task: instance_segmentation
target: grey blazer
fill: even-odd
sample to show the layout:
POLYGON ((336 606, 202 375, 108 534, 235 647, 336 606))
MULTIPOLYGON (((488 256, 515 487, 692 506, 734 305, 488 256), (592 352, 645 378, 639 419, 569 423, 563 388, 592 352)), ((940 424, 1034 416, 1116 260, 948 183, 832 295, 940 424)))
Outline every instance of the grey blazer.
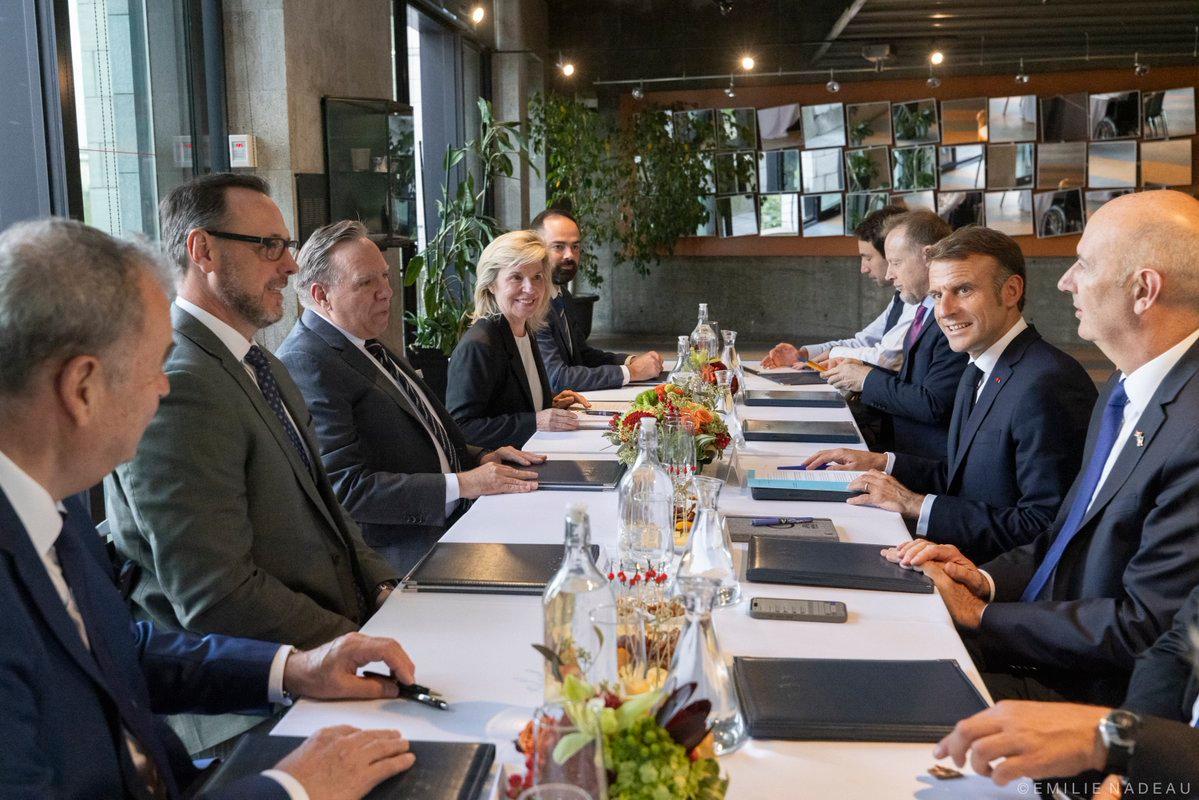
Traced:
POLYGON ((233 635, 309 648, 358 628, 373 610, 376 585, 397 575, 364 541, 359 530, 339 504, 322 465, 303 398, 280 361, 269 356, 283 400, 312 456, 312 470, 307 469, 260 391, 243 366, 208 328, 179 307, 172 307, 175 347, 165 366, 171 389, 144 435, 134 458, 105 481, 111 529, 119 552, 142 567, 132 595, 138 615, 174 629, 233 635))

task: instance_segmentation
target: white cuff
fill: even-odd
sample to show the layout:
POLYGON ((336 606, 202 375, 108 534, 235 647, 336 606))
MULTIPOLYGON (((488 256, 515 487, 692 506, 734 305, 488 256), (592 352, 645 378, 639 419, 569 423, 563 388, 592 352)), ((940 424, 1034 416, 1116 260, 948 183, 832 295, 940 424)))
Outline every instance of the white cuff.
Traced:
POLYGON ((934 502, 937 496, 932 494, 926 495, 922 503, 916 529, 917 535, 926 535, 928 531, 932 508, 934 502))
POLYGON ((831 348, 829 348, 824 344, 818 344, 814 345, 805 345, 801 348, 806 350, 808 355, 808 360, 819 360, 821 357, 830 352, 831 348))
POLYGON ((979 570, 986 580, 989 587, 988 603, 994 602, 996 589, 994 581, 991 575, 986 570, 979 570))
POLYGON ((622 386, 626 385, 630 382, 631 378, 631 374, 628 365, 621 365, 620 367, 623 377, 623 381, 622 386))
POLYGON ((896 461, 896 455, 892 452, 886 452, 885 454, 886 458, 885 473, 889 475, 892 474, 896 461))
POLYGON ((310 800, 309 795, 302 785, 295 777, 284 771, 276 769, 271 769, 261 772, 262 775, 278 782, 283 788, 287 794, 290 800, 310 800))
POLYGON ((268 702, 290 706, 294 700, 284 692, 283 683, 286 661, 292 653, 296 652, 296 648, 289 645, 282 645, 276 653, 271 664, 268 680, 268 702))
POLYGON ((452 513, 452 507, 456 505, 461 496, 460 488, 457 473, 445 473, 445 491, 447 515, 452 513))

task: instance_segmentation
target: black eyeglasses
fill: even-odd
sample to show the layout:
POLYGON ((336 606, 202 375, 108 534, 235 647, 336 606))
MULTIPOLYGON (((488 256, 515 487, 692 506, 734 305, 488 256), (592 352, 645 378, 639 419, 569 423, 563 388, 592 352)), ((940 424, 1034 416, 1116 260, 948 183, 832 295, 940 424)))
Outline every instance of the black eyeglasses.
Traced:
POLYGON ((228 240, 259 244, 264 248, 263 255, 268 261, 276 261, 280 259, 285 249, 290 250, 294 256, 300 244, 297 240, 290 240, 272 236, 264 237, 246 235, 222 231, 205 229, 206 233, 215 237, 228 240))

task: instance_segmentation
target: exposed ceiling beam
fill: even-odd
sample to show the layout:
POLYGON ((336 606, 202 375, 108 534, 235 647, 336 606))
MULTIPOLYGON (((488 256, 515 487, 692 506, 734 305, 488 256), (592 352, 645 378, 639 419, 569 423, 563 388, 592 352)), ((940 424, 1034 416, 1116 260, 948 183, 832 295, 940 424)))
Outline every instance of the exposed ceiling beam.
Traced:
POLYGON ((815 54, 812 61, 814 65, 819 61, 858 13, 865 4, 867 0, 854 0, 841 15, 831 28, 828 35, 815 54))

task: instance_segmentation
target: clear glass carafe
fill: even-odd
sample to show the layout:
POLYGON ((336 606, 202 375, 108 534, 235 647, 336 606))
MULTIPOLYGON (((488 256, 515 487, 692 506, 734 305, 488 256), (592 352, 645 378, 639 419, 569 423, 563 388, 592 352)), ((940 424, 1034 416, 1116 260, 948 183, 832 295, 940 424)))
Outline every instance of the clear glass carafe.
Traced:
POLYGON ((736 330, 722 330, 723 348, 720 360, 731 373, 735 379, 734 395, 738 394, 744 388, 745 382, 744 369, 736 349, 735 344, 737 334, 736 330))
MULTIPOLYGON (((720 607, 737 604, 741 596, 741 588, 738 579, 727 529, 717 508, 717 503, 723 482, 715 478, 701 476, 694 479, 697 491, 697 509, 689 541, 681 559, 677 572, 678 579, 689 577, 705 577, 717 581, 716 605, 720 607)), ((681 582, 678 590, 682 591, 681 582)))
MULTIPOLYGON (((597 608, 615 605, 615 595, 605 575, 601 573, 592 557, 590 546, 589 519, 586 505, 575 504, 568 507, 565 523, 565 555, 559 570, 549 582, 543 595, 544 647, 559 659, 560 667, 575 668, 582 674, 589 672, 595 656, 587 645, 592 637, 591 612, 597 608)), ((554 665, 547 659, 545 666, 545 697, 548 702, 561 698, 561 683, 554 673, 554 665)))
POLYGON ((727 428, 731 441, 731 446, 736 450, 744 448, 746 444, 744 434, 732 389, 733 373, 728 369, 715 371, 717 386, 717 400, 715 411, 721 415, 727 428))
POLYGON ((690 357, 691 350, 690 337, 681 334, 678 338, 678 351, 675 365, 668 377, 668 382, 685 387, 688 381, 695 378, 696 374, 692 365, 690 357))
POLYGON ((719 351, 719 340, 708 321, 708 307, 706 303, 699 303, 698 308, 698 318, 697 323, 690 336, 690 344, 693 349, 700 350, 709 359, 715 358, 719 351))
POLYGON ((742 745, 747 737, 747 731, 737 698, 729 668, 725 661, 714 632, 711 615, 718 586, 717 580, 702 576, 678 577, 686 612, 686 619, 674 656, 668 685, 681 686, 687 683, 696 683, 696 689, 692 699, 707 699, 712 703, 708 721, 714 737, 714 751, 718 756, 730 753, 742 745))
POLYGON ((651 417, 640 419, 638 433, 638 454, 635 462, 622 478, 618 486, 618 549, 621 569, 630 570, 654 568, 661 571, 671 551, 673 523, 673 502, 674 488, 670 477, 658 458, 657 420, 651 417))
POLYGON ((693 422, 674 414, 663 421, 659 441, 660 460, 671 478, 674 489, 673 496, 673 549, 675 553, 682 553, 686 546, 694 519, 696 494, 695 475, 697 468, 697 456, 693 422))

